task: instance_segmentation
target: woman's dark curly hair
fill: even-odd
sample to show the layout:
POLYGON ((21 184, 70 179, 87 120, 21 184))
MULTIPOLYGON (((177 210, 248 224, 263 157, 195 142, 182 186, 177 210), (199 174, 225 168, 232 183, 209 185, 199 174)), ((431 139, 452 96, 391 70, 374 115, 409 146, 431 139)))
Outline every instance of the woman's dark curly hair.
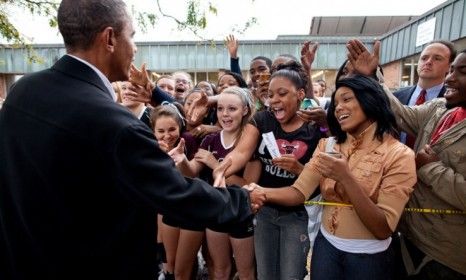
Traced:
POLYGON ((381 141, 385 133, 389 133, 397 137, 398 133, 395 116, 390 107, 389 101, 382 87, 372 78, 360 75, 354 75, 337 81, 336 86, 336 90, 333 92, 327 114, 327 121, 331 132, 336 138, 338 143, 342 143, 346 140, 347 136, 346 132, 342 131, 341 127, 335 115, 335 97, 336 91, 341 87, 347 87, 352 90, 363 111, 367 118, 376 122, 377 126, 375 136, 381 141))

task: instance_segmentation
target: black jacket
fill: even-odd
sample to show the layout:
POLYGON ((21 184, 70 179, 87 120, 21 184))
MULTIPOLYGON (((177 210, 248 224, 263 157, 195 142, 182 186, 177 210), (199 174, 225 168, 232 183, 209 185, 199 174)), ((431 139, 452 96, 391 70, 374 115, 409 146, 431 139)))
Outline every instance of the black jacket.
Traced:
POLYGON ((50 69, 25 76, 14 85, 0 113, 0 279, 154 279, 153 268, 155 264, 156 212, 205 224, 243 221, 251 215, 247 192, 238 188, 216 189, 197 179, 186 179, 177 171, 172 160, 158 146, 151 131, 125 108, 113 102, 103 83, 91 68, 69 56, 64 56, 50 69))

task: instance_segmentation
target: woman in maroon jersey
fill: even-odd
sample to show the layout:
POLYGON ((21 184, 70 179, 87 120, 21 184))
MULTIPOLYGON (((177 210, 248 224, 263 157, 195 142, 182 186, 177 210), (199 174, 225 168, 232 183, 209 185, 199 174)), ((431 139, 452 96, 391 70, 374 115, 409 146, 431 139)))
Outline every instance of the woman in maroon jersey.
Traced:
MULTIPOLYGON (((205 137, 200 147, 193 160, 189 161, 183 153, 179 153, 178 167, 187 175, 192 176, 199 176, 208 181, 212 181, 211 171, 216 168, 223 159, 233 148, 240 137, 244 126, 247 124, 254 111, 254 105, 250 93, 245 89, 235 86, 225 88, 219 96, 217 103, 217 118, 223 130, 209 135, 205 137)), ((219 227, 206 230, 208 249, 213 261, 213 271, 210 271, 215 279, 228 279, 231 271, 231 247, 235 258, 235 262, 240 279, 254 279, 255 275, 254 260, 253 225, 251 220, 241 225, 239 225, 234 228, 219 227)), ((243 172, 240 172, 227 178, 227 183, 231 184, 233 183, 242 185, 247 181, 254 180, 249 177, 245 180, 243 178, 243 172)))

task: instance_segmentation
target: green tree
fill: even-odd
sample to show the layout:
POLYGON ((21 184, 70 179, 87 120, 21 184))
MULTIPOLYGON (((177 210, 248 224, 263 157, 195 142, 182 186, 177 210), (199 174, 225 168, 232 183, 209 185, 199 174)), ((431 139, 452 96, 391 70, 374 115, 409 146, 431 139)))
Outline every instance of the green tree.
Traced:
POLYGON ((18 30, 10 20, 10 16, 7 11, 11 8, 19 8, 33 15, 39 15, 47 17, 49 21, 49 25, 53 27, 57 26, 56 13, 59 2, 55 1, 27 0, 0 0, 0 33, 2 37, 12 44, 13 47, 25 47, 28 53, 28 58, 29 62, 41 62, 42 60, 34 51, 29 41, 18 30))

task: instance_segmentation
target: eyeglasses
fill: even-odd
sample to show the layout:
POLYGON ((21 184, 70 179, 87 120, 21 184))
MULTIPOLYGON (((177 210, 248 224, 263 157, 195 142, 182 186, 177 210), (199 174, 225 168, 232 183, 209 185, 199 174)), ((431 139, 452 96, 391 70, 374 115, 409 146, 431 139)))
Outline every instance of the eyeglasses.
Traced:
POLYGON ((176 79, 175 82, 176 83, 189 84, 189 81, 184 79, 176 79))

